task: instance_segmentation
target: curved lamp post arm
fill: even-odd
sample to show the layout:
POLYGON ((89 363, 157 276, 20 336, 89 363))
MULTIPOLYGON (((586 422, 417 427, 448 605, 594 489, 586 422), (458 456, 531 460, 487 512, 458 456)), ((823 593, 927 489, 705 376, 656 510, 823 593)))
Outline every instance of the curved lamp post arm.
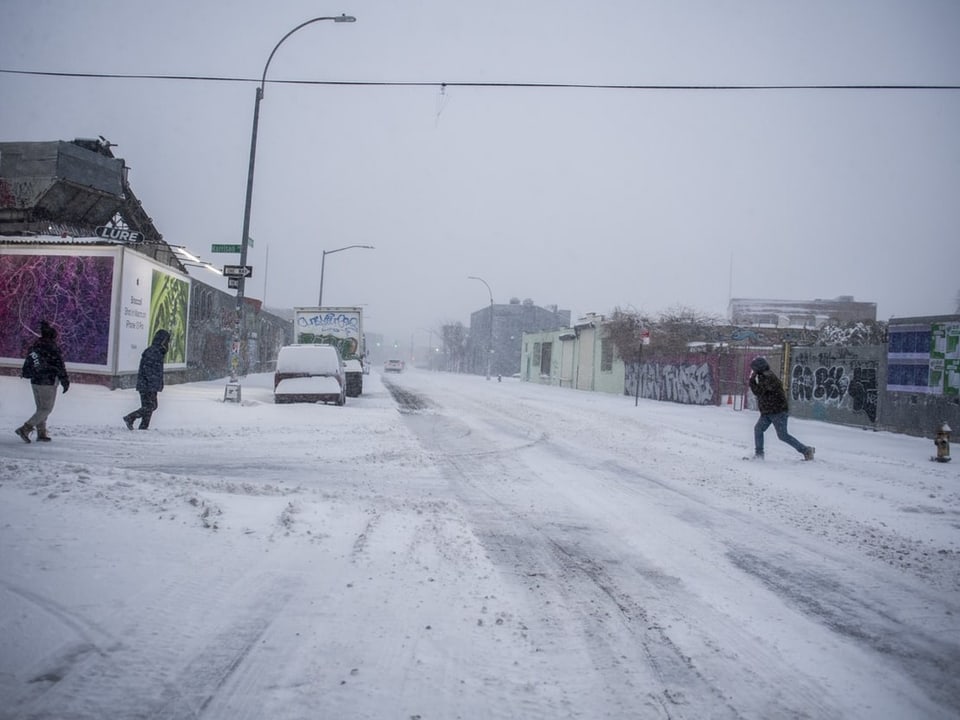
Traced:
POLYGON ((480 281, 487 287, 491 305, 493 304, 492 291, 488 283, 482 278, 475 276, 468 276, 467 279, 471 279, 480 281))
POLYGON ((330 20, 337 23, 346 22, 355 22, 357 18, 343 14, 339 16, 326 16, 313 18, 302 23, 287 32, 274 47, 269 56, 265 64, 259 89, 259 97, 263 97, 266 75, 270 64, 274 55, 282 44, 293 34, 305 26, 321 21, 325 21, 330 20))
POLYGON ((320 285, 318 300, 318 307, 322 307, 322 300, 325 265, 325 259, 327 255, 354 248, 375 249, 373 245, 354 244, 332 250, 324 250, 322 253, 321 272, 320 285))

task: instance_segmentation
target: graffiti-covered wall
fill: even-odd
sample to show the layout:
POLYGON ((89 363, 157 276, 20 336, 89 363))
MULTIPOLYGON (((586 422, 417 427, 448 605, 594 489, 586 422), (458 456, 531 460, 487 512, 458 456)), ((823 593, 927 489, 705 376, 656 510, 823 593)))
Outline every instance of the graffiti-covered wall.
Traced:
POLYGON ((789 354, 788 394, 792 416, 852 425, 877 426, 882 388, 881 383, 885 373, 885 348, 874 346, 848 347, 831 347, 792 348, 789 354))
MULTIPOLYGON (((783 382, 793 417, 929 437, 946 422, 956 434, 960 425, 960 315, 890 320, 887 345, 851 346, 814 346, 718 347, 709 352, 681 356, 657 355, 655 347, 644 351, 641 362, 626 363, 615 354, 611 364, 624 366, 623 394, 653 400, 702 405, 727 403, 735 409, 758 410, 754 396, 747 389, 750 360, 763 354, 783 382)), ((572 371, 557 358, 581 357, 575 346, 583 342, 584 334, 561 331, 556 334, 524 335, 523 380, 571 386, 569 378, 588 371, 599 374, 602 363, 591 369, 579 364, 572 371), (542 361, 544 345, 551 345, 551 360, 542 361)), ((605 389, 594 381, 592 385, 572 385, 586 389, 605 389)))
POLYGON ((658 358, 650 362, 644 361, 640 364, 632 363, 626 366, 624 389, 625 394, 648 399, 698 405, 719 404, 719 395, 717 385, 717 355, 692 356, 674 360, 658 358), (639 381, 639 394, 637 385, 639 381))

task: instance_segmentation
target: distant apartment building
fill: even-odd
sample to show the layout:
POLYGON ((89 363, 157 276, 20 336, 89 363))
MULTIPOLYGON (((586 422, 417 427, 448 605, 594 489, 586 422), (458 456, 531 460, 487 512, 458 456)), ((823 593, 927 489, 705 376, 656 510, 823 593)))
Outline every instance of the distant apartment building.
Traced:
POLYGON ((732 325, 771 328, 791 328, 816 329, 830 321, 838 323, 876 321, 876 303, 855 301, 853 296, 841 296, 831 300, 792 301, 788 300, 735 298, 730 300, 728 314, 732 325))
POLYGON ((530 299, 521 300, 513 297, 508 304, 487 305, 471 314, 467 350, 469 371, 476 374, 485 374, 488 369, 492 375, 510 376, 520 371, 522 339, 523 332, 538 332, 570 327, 571 310, 561 310, 555 305, 540 308, 530 299))

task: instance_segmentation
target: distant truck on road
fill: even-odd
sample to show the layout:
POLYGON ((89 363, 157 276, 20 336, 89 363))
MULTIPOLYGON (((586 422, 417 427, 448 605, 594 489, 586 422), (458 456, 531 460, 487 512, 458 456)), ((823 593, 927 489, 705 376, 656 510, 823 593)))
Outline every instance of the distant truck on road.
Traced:
POLYGON ((362 395, 365 354, 362 311, 362 307, 322 307, 294 307, 294 344, 328 344, 337 346, 344 363, 346 378, 346 396, 357 397, 362 395))

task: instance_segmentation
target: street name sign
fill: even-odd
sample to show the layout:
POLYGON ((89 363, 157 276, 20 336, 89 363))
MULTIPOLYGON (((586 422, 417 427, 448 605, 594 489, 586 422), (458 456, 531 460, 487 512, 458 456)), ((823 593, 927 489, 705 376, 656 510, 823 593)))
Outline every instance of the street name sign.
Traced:
POLYGON ((241 253, 241 244, 212 244, 211 248, 211 252, 216 253, 241 253))

